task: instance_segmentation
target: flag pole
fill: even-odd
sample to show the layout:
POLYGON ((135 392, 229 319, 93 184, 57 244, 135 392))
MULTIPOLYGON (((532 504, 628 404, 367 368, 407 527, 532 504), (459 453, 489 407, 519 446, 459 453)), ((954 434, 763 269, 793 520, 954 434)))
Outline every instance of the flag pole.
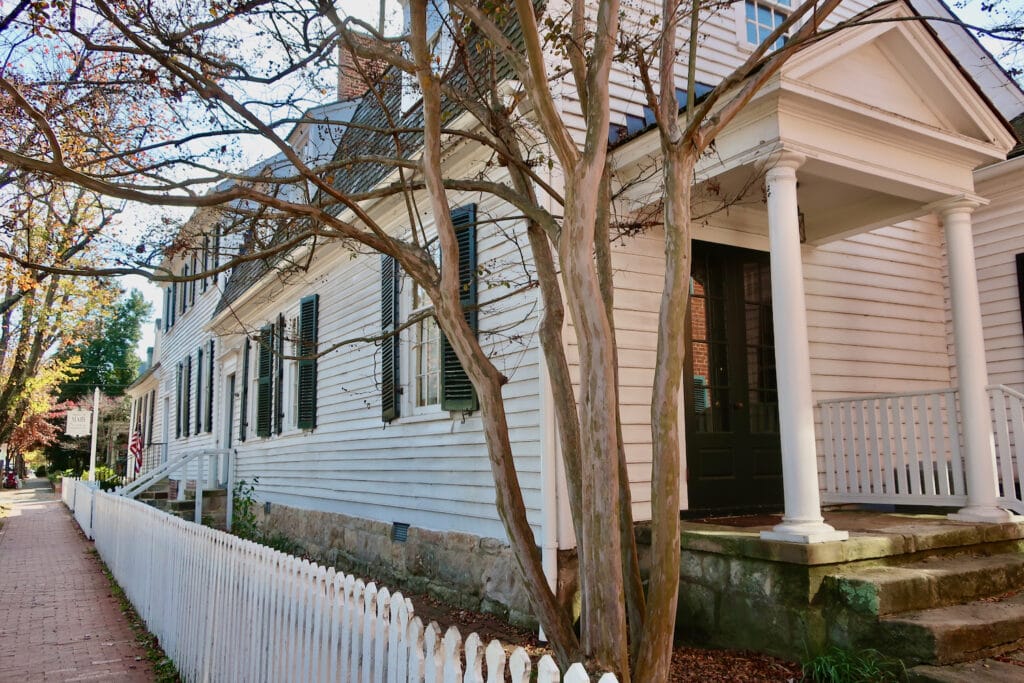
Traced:
POLYGON ((135 433, 137 418, 137 405, 133 397, 130 412, 126 464, 125 462, 124 482, 132 481, 136 475, 135 468, 135 462, 132 445, 135 433))

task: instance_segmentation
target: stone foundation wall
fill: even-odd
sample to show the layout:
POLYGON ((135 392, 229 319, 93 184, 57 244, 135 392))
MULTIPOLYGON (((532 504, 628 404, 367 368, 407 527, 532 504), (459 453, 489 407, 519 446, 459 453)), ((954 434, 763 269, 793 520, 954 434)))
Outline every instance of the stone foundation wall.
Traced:
POLYGON ((280 535, 297 544, 302 552, 318 563, 382 583, 390 589, 425 593, 456 607, 497 614, 515 624, 532 628, 536 626, 510 547, 502 541, 455 532, 440 532, 410 527, 405 542, 391 540, 392 524, 332 513, 305 510, 272 503, 268 510, 257 505, 260 527, 270 535, 280 535))

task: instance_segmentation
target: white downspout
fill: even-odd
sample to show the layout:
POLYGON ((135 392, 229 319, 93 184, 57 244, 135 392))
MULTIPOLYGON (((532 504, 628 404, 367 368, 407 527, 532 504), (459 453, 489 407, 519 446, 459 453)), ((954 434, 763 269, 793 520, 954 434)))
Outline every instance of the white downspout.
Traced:
MULTIPOLYGON (((548 370, 538 336, 538 373, 539 419, 541 434, 541 490, 543 503, 542 528, 542 566, 551 590, 557 594, 559 535, 558 462, 555 415, 553 408, 553 398, 548 370)), ((541 628, 538 637, 542 640, 547 640, 541 628)))

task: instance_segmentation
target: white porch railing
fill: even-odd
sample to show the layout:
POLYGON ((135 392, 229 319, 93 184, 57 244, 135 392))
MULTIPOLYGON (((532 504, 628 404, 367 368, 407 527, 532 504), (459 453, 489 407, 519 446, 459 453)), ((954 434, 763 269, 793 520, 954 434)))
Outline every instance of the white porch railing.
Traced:
MULTIPOLYGON (((533 664, 523 648, 511 649, 493 640, 487 647, 475 633, 463 638, 454 626, 443 633, 435 623, 423 625, 408 599, 355 578, 200 525, 187 522, 125 497, 96 491, 92 524, 98 551, 152 633, 156 635, 185 680, 334 682, 341 683, 528 683, 590 683, 591 679, 579 663, 562 675, 549 655, 533 664), (482 663, 486 662, 487 678, 482 675, 482 663)), ((617 683, 614 675, 604 674, 598 683, 617 683)))
POLYGON ((118 495, 130 498, 134 498, 156 483, 165 478, 172 478, 178 480, 178 497, 183 498, 189 482, 193 482, 195 489, 195 522, 200 523, 202 519, 202 491, 223 488, 227 491, 227 512, 226 527, 231 530, 233 507, 234 472, 233 463, 234 450, 228 449, 208 449, 193 452, 169 461, 147 472, 116 491, 118 495))
POLYGON ((819 402, 823 432, 824 478, 823 503, 877 503, 960 507, 966 504, 965 472, 960 439, 956 389, 949 389, 827 400, 819 402))
POLYGON ((1024 479, 1024 394, 1002 385, 988 387, 993 412, 997 476, 999 489, 998 505, 1020 514, 1024 514, 1024 497, 1022 497, 1021 484, 1024 479))

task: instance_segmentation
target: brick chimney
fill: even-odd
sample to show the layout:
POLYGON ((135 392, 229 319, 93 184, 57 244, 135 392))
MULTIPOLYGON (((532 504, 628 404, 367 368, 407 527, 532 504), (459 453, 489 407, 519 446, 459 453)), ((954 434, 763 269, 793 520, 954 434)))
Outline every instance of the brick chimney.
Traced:
MULTIPOLYGON (((374 83, 389 66, 386 62, 379 60, 372 60, 360 57, 351 53, 344 44, 339 44, 338 53, 339 70, 338 77, 338 101, 342 102, 354 100, 363 96, 368 89, 367 79, 374 83), (361 68, 364 73, 359 73, 361 68)), ((369 35, 358 39, 367 43, 373 40, 369 35)))

